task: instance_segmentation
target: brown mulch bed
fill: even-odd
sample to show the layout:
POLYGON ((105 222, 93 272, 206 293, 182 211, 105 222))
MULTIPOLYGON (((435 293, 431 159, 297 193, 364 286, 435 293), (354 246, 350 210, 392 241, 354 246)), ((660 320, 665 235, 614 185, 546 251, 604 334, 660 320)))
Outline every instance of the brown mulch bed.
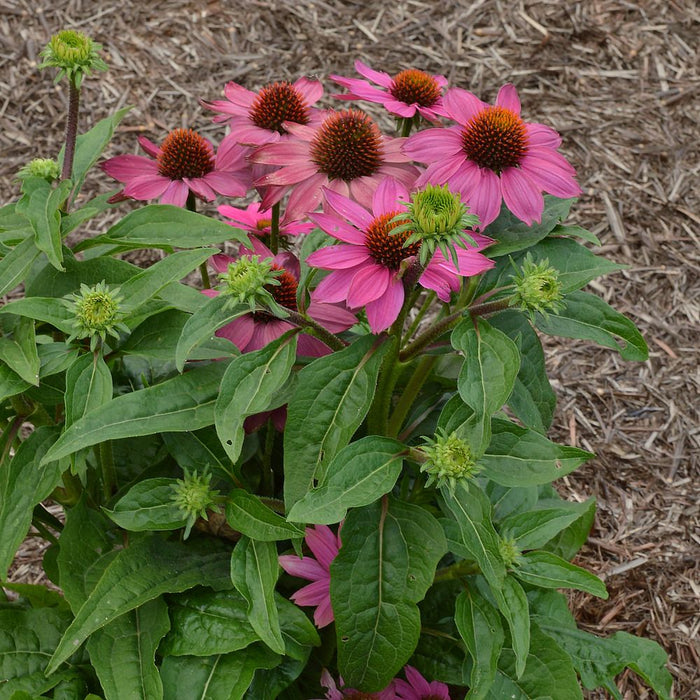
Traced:
MULTIPOLYGON (((560 401, 552 437, 595 451, 598 458, 562 481, 562 491, 574 500, 596 495, 600 508, 592 536, 578 560, 604 577, 612 595, 605 603, 580 594, 572 599, 583 627, 604 636, 620 629, 657 639, 669 652, 676 698, 700 697, 700 661, 696 647, 700 625, 698 470, 700 439, 698 416, 698 355, 700 319, 700 210, 698 200, 700 81, 697 53, 700 11, 694 0, 588 0, 584 2, 476 0, 399 0, 395 2, 322 0, 178 1, 6 0, 0 10, 0 179, 8 196, 14 196, 13 173, 32 156, 54 156, 61 142, 66 99, 47 73, 37 71, 38 53, 52 32, 76 27, 104 44, 110 71, 98 80, 88 80, 83 95, 82 127, 126 104, 133 105, 109 152, 135 152, 137 131, 159 141, 170 128, 194 126, 217 141, 224 134, 198 106, 198 98, 217 99, 229 79, 254 89, 272 80, 295 79, 302 73, 324 78, 328 94, 335 91, 328 74, 353 75, 354 58, 393 73, 410 66, 446 75, 451 82, 492 101, 500 84, 511 80, 520 91, 525 119, 549 123, 564 135, 564 152, 577 169, 584 193, 573 210, 573 221, 595 232, 603 243, 600 253, 630 266, 590 287, 637 322, 651 349, 645 364, 623 363, 617 354, 580 342, 547 341, 548 362, 560 401)), ((40 549, 31 538, 18 557, 12 579, 40 580, 40 549)), ((625 699, 653 697, 631 673, 618 681, 625 699)), ((106 192, 112 184, 96 172, 93 189, 106 192)))

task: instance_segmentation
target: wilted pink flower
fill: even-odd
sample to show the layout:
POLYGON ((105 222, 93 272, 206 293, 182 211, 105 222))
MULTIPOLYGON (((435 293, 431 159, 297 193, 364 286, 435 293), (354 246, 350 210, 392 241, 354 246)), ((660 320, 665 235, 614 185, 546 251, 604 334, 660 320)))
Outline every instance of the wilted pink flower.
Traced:
POLYGON ((323 186, 367 206, 371 204, 373 194, 382 178, 390 174, 409 188, 418 175, 418 170, 401 151, 402 139, 383 136, 374 122, 367 114, 358 110, 345 110, 330 113, 319 126, 284 123, 294 138, 262 146, 251 155, 252 162, 281 166, 279 170, 266 175, 255 182, 256 187, 272 185, 278 188, 263 195, 263 206, 268 207, 280 200, 285 192, 294 187, 287 206, 287 216, 298 218, 315 210, 321 201, 323 186))
MULTIPOLYGON (((396 319, 404 302, 404 286, 400 274, 403 261, 418 254, 420 242, 403 247, 410 231, 391 235, 391 231, 401 222, 393 222, 394 217, 408 209, 401 201, 408 201, 408 192, 404 186, 391 178, 386 178, 377 188, 370 208, 366 209, 347 198, 329 190, 324 191, 327 203, 335 213, 314 214, 310 217, 319 227, 343 243, 314 251, 306 260, 309 265, 334 271, 319 283, 312 295, 312 299, 329 303, 345 301, 350 309, 365 307, 371 330, 376 333, 386 330, 396 319)), ((479 252, 493 241, 478 234, 471 234, 477 244, 476 248, 455 246, 459 267, 437 250, 419 279, 421 286, 434 290, 443 301, 449 301, 451 292, 459 290, 459 278, 478 274, 492 267, 494 263, 479 252)))
POLYGON ((377 693, 366 693, 350 688, 345 687, 342 676, 337 684, 329 672, 325 668, 321 676, 320 683, 322 687, 327 689, 325 696, 325 700, 396 700, 396 696, 393 689, 393 682, 383 690, 377 693))
POLYGON ((365 80, 344 77, 336 75, 330 75, 332 80, 349 90, 348 94, 333 95, 337 98, 345 100, 359 99, 382 104, 391 114, 404 118, 413 118, 417 113, 429 121, 437 122, 442 105, 441 93, 448 80, 442 75, 431 75, 421 70, 411 69, 401 71, 393 77, 383 71, 375 71, 361 61, 355 60, 355 71, 381 87, 375 87, 365 80))
POLYGON ((557 150, 561 143, 561 137, 550 127, 537 123, 525 123, 520 116, 521 107, 515 86, 507 84, 500 89, 494 107, 483 102, 470 92, 459 88, 450 88, 443 98, 444 113, 457 122, 458 126, 426 130, 409 137, 404 146, 405 152, 417 161, 430 164, 417 183, 418 188, 426 183, 437 184, 447 183, 453 192, 459 192, 463 200, 480 219, 484 227, 498 217, 502 200, 512 213, 527 224, 540 221, 544 205, 542 191, 564 198, 577 196, 581 191, 574 178, 575 170, 557 150))
POLYGON ((405 665, 404 670, 407 680, 397 679, 393 680, 393 688, 396 694, 396 700, 450 700, 448 688, 445 684, 437 681, 429 682, 414 668, 409 665, 405 665))
POLYGON ((283 122, 290 122, 303 125, 320 123, 323 118, 323 113, 311 107, 323 96, 323 87, 319 81, 302 77, 292 84, 286 81, 269 84, 255 93, 234 82, 227 83, 224 90, 227 99, 209 102, 202 100, 201 104, 208 109, 219 113, 213 118, 213 122, 225 122, 230 125, 232 138, 241 144, 258 145, 279 141, 281 136, 287 132, 283 122))
MULTIPOLYGON (((218 213, 229 219, 239 228, 259 236, 264 235, 270 235, 272 216, 270 209, 261 209, 259 202, 253 202, 245 209, 241 209, 228 205, 222 205, 218 207, 218 213)), ((303 223, 291 220, 285 215, 280 221, 279 234, 285 236, 294 236, 305 233, 309 233, 314 227, 313 223, 303 223)))
POLYGON ((190 191, 205 201, 213 201, 217 193, 227 196, 244 196, 251 184, 251 174, 246 159, 248 150, 232 142, 222 143, 216 153, 212 143, 191 129, 176 129, 168 134, 160 147, 143 136, 137 137, 141 146, 153 159, 136 155, 120 155, 107 160, 100 166, 108 175, 125 184, 122 195, 127 198, 146 200, 158 198, 161 203, 184 207, 190 191))
POLYGON ((291 596, 291 600, 301 606, 317 606, 314 615, 314 620, 317 627, 322 628, 333 622, 334 618, 330 597, 330 565, 337 555, 341 545, 340 536, 335 534, 327 525, 316 525, 312 527, 307 527, 305 533, 305 541, 315 558, 308 555, 300 558, 295 555, 280 555, 279 560, 280 564, 287 573, 313 582, 298 590, 291 596))
MULTIPOLYGON (((215 332, 217 336, 226 338, 235 344, 241 352, 249 352, 263 348, 296 326, 290 322, 266 312, 253 312, 240 316, 215 332)), ((271 258, 273 262, 272 269, 283 271, 277 279, 281 283, 277 286, 271 286, 269 290, 274 299, 280 306, 296 311, 297 307, 296 297, 299 275, 299 263, 295 256, 287 251, 282 251, 274 256, 268 248, 256 238, 251 238, 251 244, 254 250, 250 255, 258 255, 263 260, 271 258)), ((337 333, 346 330, 356 323, 356 317, 344 308, 334 305, 312 301, 306 310, 307 314, 330 332, 337 333)), ((301 333, 298 338, 297 351, 299 355, 317 357, 327 355, 332 351, 320 340, 307 334, 301 333)), ((226 255, 219 254, 211 257, 209 261, 214 270, 220 273, 226 273, 229 264, 236 259, 226 255)), ((217 296, 219 291, 207 288, 203 293, 211 297, 217 296)))

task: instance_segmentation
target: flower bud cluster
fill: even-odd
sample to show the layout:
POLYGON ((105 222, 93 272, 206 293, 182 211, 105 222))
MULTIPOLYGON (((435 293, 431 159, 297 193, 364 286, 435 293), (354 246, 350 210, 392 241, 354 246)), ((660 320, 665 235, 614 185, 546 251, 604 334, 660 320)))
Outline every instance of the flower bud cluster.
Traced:
POLYGON ((120 302, 124 300, 119 294, 119 288, 111 289, 103 281, 91 287, 81 283, 80 292, 73 295, 65 300, 68 307, 74 314, 73 331, 68 339, 69 342, 74 339, 90 338, 90 348, 93 352, 97 347, 100 340, 103 344, 108 334, 119 339, 119 331, 128 333, 130 329, 122 322, 123 315, 120 311, 120 302))
POLYGON ((537 312, 546 316, 549 311, 557 315, 560 310, 564 308, 562 286, 557 270, 550 265, 547 258, 536 264, 528 252, 519 270, 516 266, 516 273, 513 277, 514 292, 509 304, 533 316, 537 312))
POLYGON ((449 434, 439 428, 434 438, 423 437, 425 444, 421 449, 426 459, 420 470, 428 475, 426 486, 436 483, 437 487, 446 486, 453 490, 458 480, 472 478, 481 470, 469 444, 453 432, 449 434))
POLYGON ((280 285, 279 278, 283 271, 279 269, 274 269, 273 260, 269 258, 263 260, 257 255, 252 256, 242 256, 229 264, 227 271, 219 276, 222 285, 220 289, 221 293, 229 297, 228 306, 247 304, 253 312, 260 306, 277 310, 277 305, 268 287, 280 285))
POLYGON ((192 473, 185 469, 184 479, 178 479, 172 487, 174 492, 171 498, 187 518, 184 539, 188 537, 194 524, 198 518, 208 520, 207 510, 217 510, 217 502, 219 495, 219 491, 210 488, 212 474, 204 473, 200 476, 196 470, 192 473))
POLYGON ((99 57, 98 52, 103 48, 100 44, 93 41, 83 33, 73 30, 63 30, 53 35, 41 53, 44 61, 39 68, 52 67, 59 68, 59 72, 55 80, 57 83, 65 74, 76 88, 80 87, 84 75, 89 75, 91 70, 107 70, 107 64, 99 57))

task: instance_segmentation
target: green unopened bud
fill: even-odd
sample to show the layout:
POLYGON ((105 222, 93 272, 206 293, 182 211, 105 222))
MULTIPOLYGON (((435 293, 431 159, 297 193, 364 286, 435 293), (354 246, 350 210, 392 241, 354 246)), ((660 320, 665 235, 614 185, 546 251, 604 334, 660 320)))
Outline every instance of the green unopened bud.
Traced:
POLYGON ((80 292, 73 295, 64 301, 73 312, 75 317, 73 323, 74 329, 67 341, 90 337, 90 350, 95 351, 99 340, 104 342, 107 334, 119 339, 119 331, 129 333, 129 328, 121 321, 120 304, 123 298, 118 295, 119 288, 110 289, 103 281, 92 287, 81 284, 80 292))
POLYGON ((481 469, 477 464, 473 453, 469 444, 453 432, 449 434, 439 428, 434 438, 422 437, 426 444, 421 448, 427 460, 421 465, 421 471, 428 474, 427 486, 436 483, 438 487, 446 485, 452 490, 459 479, 469 479, 475 476, 481 469))
POLYGON ((546 316, 549 311, 556 314, 564 307, 563 301, 562 285, 559 279, 558 271, 549 265, 548 258, 535 264, 529 252, 524 260, 520 271, 516 266, 516 273, 513 277, 514 292, 508 305, 517 307, 533 316, 536 311, 546 316))
POLYGON ((99 43, 93 41, 83 33, 73 30, 64 30, 53 35, 41 53, 44 61, 39 68, 52 67, 60 68, 56 79, 57 83, 65 74, 78 89, 84 75, 89 75, 91 70, 107 70, 107 66, 97 53, 103 48, 99 43))
POLYGON ((479 217, 467 213, 467 206, 462 202, 459 194, 451 192, 447 185, 437 186, 428 184, 424 189, 412 194, 411 201, 407 203, 408 211, 408 222, 404 213, 396 217, 395 221, 400 219, 403 223, 392 230, 392 235, 409 230, 412 234, 407 238, 404 247, 420 240, 422 244, 419 255, 420 264, 425 265, 438 247, 446 258, 450 257, 457 266, 456 245, 465 248, 470 244, 476 247, 476 243, 466 230, 473 228, 479 224, 479 217))
POLYGON ((245 256, 229 264, 227 271, 219 276, 223 285, 220 289, 221 293, 230 297, 229 305, 246 304, 250 306, 251 311, 255 311, 257 306, 272 307, 276 309, 277 305, 268 287, 280 285, 278 277, 282 274, 282 270, 273 268, 273 262, 271 258, 261 260, 259 255, 245 256))
POLYGON ((511 568, 521 560, 522 556, 521 550, 517 546, 515 539, 508 537, 500 538, 498 547, 501 558, 507 569, 511 568))
POLYGON ((211 474, 205 473, 199 476, 197 472, 191 473, 186 469, 184 479, 178 479, 172 487, 174 491, 172 498, 175 503, 187 517, 184 538, 187 539, 195 522, 199 517, 208 520, 207 510, 218 510, 219 491, 210 489, 211 474))
POLYGON ((31 161, 22 167, 17 174, 18 179, 23 180, 29 177, 37 177, 52 182, 60 178, 60 167, 58 163, 52 159, 36 158, 31 161))

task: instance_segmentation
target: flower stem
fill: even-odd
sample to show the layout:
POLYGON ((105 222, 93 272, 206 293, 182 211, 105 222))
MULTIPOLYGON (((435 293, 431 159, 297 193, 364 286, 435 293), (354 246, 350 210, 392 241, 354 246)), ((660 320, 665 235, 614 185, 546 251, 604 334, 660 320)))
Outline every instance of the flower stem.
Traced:
POLYGON ((413 320, 410 326, 402 338, 402 345, 406 343, 412 336, 417 329, 424 316, 430 308, 436 296, 435 291, 431 291, 427 294, 423 303, 419 309, 416 316, 413 320))
POLYGON ((469 560, 461 560, 447 567, 442 568, 436 571, 433 583, 439 583, 458 579, 464 576, 478 574, 481 570, 476 562, 469 560))
POLYGON ((395 407, 388 425, 388 436, 394 437, 398 434, 409 411, 415 400, 418 393, 427 379, 437 359, 436 355, 425 355, 419 362, 395 407))
POLYGON ((346 346, 345 342, 337 336, 326 329, 308 316, 286 309, 288 315, 287 320, 302 328, 306 328, 312 331, 312 334, 321 340, 333 350, 343 350, 346 346))
POLYGON ((278 202, 272 206, 271 214, 270 237, 270 249, 274 256, 279 252, 279 236, 280 214, 280 202, 278 202))
POLYGON ((111 440, 107 440, 99 444, 99 449, 98 453, 101 470, 103 495, 105 504, 111 499, 116 482, 116 475, 114 463, 113 452, 111 440))
MULTIPOLYGON (((211 284, 206 261, 201 263, 199 267, 202 283, 204 289, 211 289, 211 284)), ((186 202, 186 209, 196 213, 197 209, 195 194, 190 190, 186 202)))
POLYGON ((79 88, 75 84, 73 80, 69 80, 69 100, 68 111, 65 134, 65 143, 64 156, 61 177, 62 180, 67 180, 71 178, 77 134, 79 104, 80 94, 79 88))
POLYGON ((472 317, 479 316, 483 316, 503 310, 508 309, 510 304, 510 298, 506 298, 495 301, 483 303, 475 305, 469 308, 469 312, 472 317))
POLYGON ((401 130, 400 137, 409 137, 413 124, 413 118, 407 118, 403 117, 405 118, 401 118, 401 130))

